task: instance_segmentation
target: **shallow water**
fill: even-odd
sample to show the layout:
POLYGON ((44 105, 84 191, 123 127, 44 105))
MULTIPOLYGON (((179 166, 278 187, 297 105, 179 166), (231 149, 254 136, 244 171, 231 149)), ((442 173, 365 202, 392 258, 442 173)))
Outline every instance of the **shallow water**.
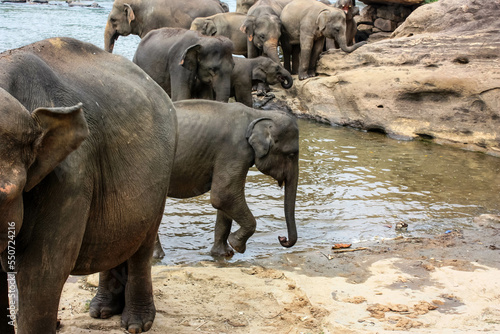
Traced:
MULTIPOLYGON (((249 173, 246 190, 248 204, 257 219, 257 233, 249 240, 246 254, 236 254, 232 261, 269 257, 275 254, 325 248, 336 242, 356 243, 391 238, 398 235, 394 228, 397 221, 410 224, 404 235, 417 236, 438 234, 455 229, 473 229, 472 218, 483 213, 500 213, 498 197, 500 190, 500 159, 485 155, 437 145, 423 141, 397 141, 377 133, 368 133, 345 128, 327 126, 310 121, 300 120, 301 147, 300 176, 296 213, 299 237, 297 244, 291 249, 282 248, 277 241, 278 235, 286 235, 283 207, 283 192, 274 180, 253 169, 249 173)), ((103 32, 112 1, 100 1, 101 8, 70 8, 63 2, 51 2, 52 5, 0 4, 0 52, 50 37, 69 36, 103 47, 103 32)), ((160 232, 167 257, 162 261, 167 264, 180 263, 211 259, 208 253, 212 245, 215 210, 210 206, 207 194, 194 199, 186 200, 168 199, 160 232)), ((119 37, 114 52, 131 60, 139 40, 137 36, 119 37)), ((235 0, 228 3, 234 11, 235 0)))

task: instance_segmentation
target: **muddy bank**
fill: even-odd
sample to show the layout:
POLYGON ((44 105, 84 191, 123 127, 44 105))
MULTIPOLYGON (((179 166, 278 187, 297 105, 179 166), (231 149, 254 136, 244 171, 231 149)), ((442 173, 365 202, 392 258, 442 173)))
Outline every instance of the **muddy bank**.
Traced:
MULTIPOLYGON (((483 331, 500 332, 500 250, 498 225, 493 223, 470 231, 451 231, 433 238, 406 238, 403 233, 397 238, 376 243, 352 245, 350 249, 365 248, 357 251, 337 253, 330 248, 317 252, 290 253, 285 256, 243 263, 205 262, 183 266, 153 266, 154 291, 157 314, 151 333, 383 333, 413 332, 418 333, 467 333, 483 331)), ((88 304, 95 292, 96 276, 84 277, 70 277, 64 289, 60 305, 61 333, 122 333, 119 315, 107 320, 91 319, 88 314, 88 304)))
POLYGON ((484 0, 441 0, 435 3, 418 7, 393 34, 391 38, 368 44, 349 54, 336 50, 331 50, 322 55, 318 65, 318 77, 302 81, 295 80, 293 89, 278 93, 294 111, 328 123, 386 133, 391 136, 404 139, 423 138, 454 145, 495 155, 500 155, 500 24, 497 16, 500 11, 500 2, 484 0))

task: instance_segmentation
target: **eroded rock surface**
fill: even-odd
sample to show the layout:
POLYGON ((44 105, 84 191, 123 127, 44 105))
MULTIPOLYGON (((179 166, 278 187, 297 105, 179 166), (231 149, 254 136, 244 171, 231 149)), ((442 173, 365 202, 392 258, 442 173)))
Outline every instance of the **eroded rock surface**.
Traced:
POLYGON ((293 102, 293 109, 330 123, 383 132, 399 138, 411 138, 422 137, 500 156, 500 21, 498 17, 500 10, 500 0, 441 0, 435 3, 418 7, 393 34, 392 38, 366 45, 350 54, 337 50, 330 50, 321 57, 318 66, 318 77, 294 82, 294 87, 286 93, 293 102))

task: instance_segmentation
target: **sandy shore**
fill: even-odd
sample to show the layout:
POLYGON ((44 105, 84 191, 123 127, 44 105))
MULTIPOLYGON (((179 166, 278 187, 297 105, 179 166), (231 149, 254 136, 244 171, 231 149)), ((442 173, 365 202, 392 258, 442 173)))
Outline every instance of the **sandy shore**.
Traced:
MULTIPOLYGON (((150 333, 392 333, 411 331, 415 333, 474 333, 481 332, 500 333, 500 271, 499 230, 489 227, 465 232, 455 231, 432 238, 399 238, 370 245, 354 245, 350 248, 362 246, 368 249, 337 254, 331 249, 306 253, 292 253, 283 257, 236 264, 205 262, 190 266, 153 266, 155 300, 157 311, 156 319, 150 333)), ((83 277, 70 277, 64 289, 60 305, 61 333, 125 333, 120 327, 120 316, 115 316, 107 320, 92 319, 88 314, 88 304, 95 292, 96 276, 83 277)))

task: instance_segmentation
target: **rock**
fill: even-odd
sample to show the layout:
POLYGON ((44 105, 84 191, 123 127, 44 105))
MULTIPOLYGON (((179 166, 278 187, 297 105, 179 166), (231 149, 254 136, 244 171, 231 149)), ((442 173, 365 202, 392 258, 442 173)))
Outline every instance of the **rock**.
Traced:
POLYGON ((473 221, 476 225, 483 227, 500 227, 500 215, 487 214, 483 214, 479 216, 474 218, 473 221))
POLYGON ((423 0, 362 0, 360 1, 368 5, 375 4, 393 4, 412 5, 419 5, 423 3, 425 1, 423 0))
POLYGON ((94 273, 96 274, 88 275, 86 279, 87 284, 91 287, 98 287, 99 283, 99 273, 94 273))
POLYGON ((397 23, 393 21, 381 18, 377 18, 374 23, 374 26, 382 31, 387 32, 391 32, 395 30, 397 25, 397 23))
POLYGON ((291 108, 311 117, 335 124, 382 132, 399 139, 422 138, 500 156, 500 52, 500 21, 497 16, 500 6, 499 1, 479 0, 440 0, 439 2, 418 7, 398 29, 392 34, 392 38, 364 45, 350 54, 337 50, 330 50, 322 55, 318 63, 317 71, 320 76, 302 81, 296 80, 293 87, 285 92, 293 101, 300 100, 291 108))

